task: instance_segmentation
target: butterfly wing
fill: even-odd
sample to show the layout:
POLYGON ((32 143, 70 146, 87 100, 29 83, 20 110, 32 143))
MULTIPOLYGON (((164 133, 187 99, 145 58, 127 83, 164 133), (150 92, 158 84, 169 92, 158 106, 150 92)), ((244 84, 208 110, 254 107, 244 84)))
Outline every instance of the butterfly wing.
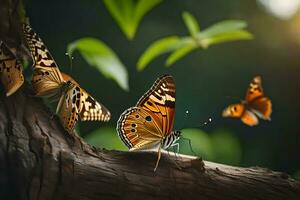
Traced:
POLYGON ((249 106, 254 113, 261 118, 267 120, 271 120, 270 115, 271 117, 272 109, 272 105, 271 101, 268 97, 264 96, 262 97, 257 99, 253 101, 249 104, 249 106))
POLYGON ((245 105, 241 103, 239 104, 233 104, 224 109, 223 113, 222 114, 223 117, 229 117, 240 118, 242 122, 246 124, 246 125, 253 126, 258 124, 258 120, 254 113, 246 109, 245 105))
POLYGON ((80 102, 80 119, 83 121, 103 121, 105 122, 110 120, 111 116, 111 115, 108 109, 103 105, 98 102, 90 95, 84 90, 81 87, 80 90, 80 95, 81 93, 80 102))
POLYGON ((272 112, 272 105, 271 100, 267 97, 265 96, 263 91, 261 77, 257 76, 251 81, 251 82, 247 91, 246 97, 245 99, 248 105, 249 109, 255 113, 255 114, 261 118, 267 120, 265 119, 270 120, 270 116, 272 112))
POLYGON ((245 112, 245 108, 246 109, 244 104, 240 103, 241 104, 234 104, 230 105, 226 108, 224 110, 222 114, 223 117, 229 117, 240 118, 243 114, 245 112))
POLYGON ((171 75, 164 75, 156 80, 155 82, 148 92, 140 99, 135 107, 130 108, 123 113, 122 113, 118 122, 117 129, 119 135, 122 140, 131 150, 148 148, 160 143, 162 139, 169 135, 173 129, 175 110, 175 83, 171 75))
POLYGON ((119 136, 126 146, 131 150, 142 149, 146 149, 155 146, 160 143, 163 134, 161 129, 162 121, 157 118, 152 118, 152 113, 142 108, 137 107, 133 107, 126 110, 122 113, 120 118, 117 124, 117 129, 119 136))
POLYGON ((146 110, 150 111, 154 116, 162 121, 162 125, 161 128, 163 133, 162 137, 165 137, 170 134, 173 129, 174 123, 175 110, 176 88, 174 80, 172 76, 168 75, 164 75, 157 79, 153 85, 147 93, 141 97, 137 104, 137 107, 141 107, 146 110))
POLYGON ((80 98, 81 96, 80 91, 80 87, 76 85, 72 85, 69 90, 67 90, 65 94, 62 96, 61 97, 61 101, 60 99, 61 105, 59 110, 60 118, 61 116, 61 121, 63 125, 66 130, 71 131, 74 129, 75 125, 79 118, 80 102, 80 98))
POLYGON ((40 37, 36 34, 28 24, 24 24, 23 29, 24 35, 32 56, 34 62, 33 67, 34 72, 33 73, 32 84, 35 91, 38 96, 50 96, 57 95, 60 86, 63 81, 63 78, 59 69, 46 46, 44 44, 40 37))
POLYGON ((0 74, 1 80, 5 88, 6 92, 6 96, 10 96, 20 88, 24 82, 24 79, 22 67, 20 63, 17 59, 12 51, 15 51, 15 49, 11 49, 7 47, 4 43, 0 43, 0 74))

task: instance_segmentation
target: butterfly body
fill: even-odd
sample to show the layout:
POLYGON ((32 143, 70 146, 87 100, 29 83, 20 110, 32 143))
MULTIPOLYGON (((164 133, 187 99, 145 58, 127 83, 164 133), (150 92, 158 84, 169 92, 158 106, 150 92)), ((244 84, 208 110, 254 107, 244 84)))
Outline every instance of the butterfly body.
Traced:
POLYGON ((61 72, 48 50, 41 39, 32 29, 28 24, 24 24, 23 30, 26 41, 31 52, 34 64, 33 65, 33 69, 32 86, 37 96, 50 98, 54 100, 58 100, 58 103, 56 111, 60 116, 62 124, 67 131, 72 131, 77 121, 80 119, 84 121, 88 120, 109 121, 111 115, 107 108, 98 102, 87 92, 70 76, 61 72))
POLYGON ((175 93, 176 91, 174 79, 169 75, 164 75, 157 79, 149 90, 143 95, 135 106, 128 109, 123 112, 120 117, 117 124, 117 131, 120 138, 129 149, 130 151, 152 149, 157 149, 159 154, 155 170, 157 166, 160 156, 160 149, 165 149, 173 145, 176 145, 176 143, 180 137, 180 131, 173 131, 175 111, 175 93))
POLYGON ((266 96, 265 96, 262 88, 261 79, 258 75, 251 82, 247 91, 246 95, 245 100, 241 101, 241 103, 233 104, 227 107, 222 113, 223 117, 229 117, 240 118, 245 125, 253 126, 258 124, 259 123, 258 118, 260 118, 265 120, 269 120, 272 118, 270 118, 272 111, 272 107, 271 100, 266 96))

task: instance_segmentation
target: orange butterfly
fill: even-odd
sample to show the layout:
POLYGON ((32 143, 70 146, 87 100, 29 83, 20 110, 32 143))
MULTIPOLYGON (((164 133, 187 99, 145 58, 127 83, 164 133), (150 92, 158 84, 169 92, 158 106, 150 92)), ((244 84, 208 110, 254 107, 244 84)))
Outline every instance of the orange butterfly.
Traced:
POLYGON ((24 82, 24 78, 22 72, 23 70, 21 65, 15 55, 17 49, 13 48, 8 48, 4 43, 0 41, 0 77, 6 91, 6 96, 9 96, 16 92, 23 84, 24 82))
POLYGON ((59 100, 56 112, 60 115, 62 123, 65 129, 69 131, 73 130, 75 125, 79 118, 83 121, 90 120, 109 121, 111 116, 108 109, 98 102, 83 89, 79 85, 78 83, 67 74, 61 73, 51 54, 37 34, 33 31, 29 25, 25 24, 23 28, 25 37, 33 58, 34 63, 33 68, 32 86, 37 96, 50 97, 56 100, 59 100))
POLYGON ((117 124, 117 131, 120 138, 131 151, 137 150, 154 149, 158 149, 158 158, 154 170, 155 171, 159 162, 161 154, 161 148, 166 149, 172 146, 176 146, 179 147, 177 142, 181 135, 181 131, 172 131, 174 122, 175 110, 175 93, 176 91, 174 79, 169 75, 164 75, 156 80, 148 92, 144 94, 135 106, 128 109, 123 112, 120 117, 117 124))
POLYGON ((261 77, 257 76, 251 81, 246 95, 245 100, 238 104, 234 104, 227 107, 223 112, 223 117, 232 117, 239 118, 243 121, 242 122, 250 126, 253 126, 258 124, 258 117, 265 120, 271 120, 272 107, 271 100, 267 97, 264 94, 261 82, 261 77))

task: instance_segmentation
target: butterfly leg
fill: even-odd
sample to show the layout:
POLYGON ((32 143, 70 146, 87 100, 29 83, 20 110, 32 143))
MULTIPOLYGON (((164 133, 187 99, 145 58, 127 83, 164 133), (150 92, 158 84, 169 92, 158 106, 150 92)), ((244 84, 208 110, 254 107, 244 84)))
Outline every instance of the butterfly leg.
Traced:
POLYGON ((155 172, 158 166, 161 156, 161 144, 158 149, 158 155, 156 163, 154 170, 154 172, 155 172))
POLYGON ((176 147, 176 151, 174 151, 175 156, 175 160, 172 159, 172 160, 177 167, 177 168, 181 170, 182 169, 178 163, 175 161, 179 160, 177 158, 178 153, 179 155, 179 143, 175 143, 170 146, 174 148, 173 151, 176 147))

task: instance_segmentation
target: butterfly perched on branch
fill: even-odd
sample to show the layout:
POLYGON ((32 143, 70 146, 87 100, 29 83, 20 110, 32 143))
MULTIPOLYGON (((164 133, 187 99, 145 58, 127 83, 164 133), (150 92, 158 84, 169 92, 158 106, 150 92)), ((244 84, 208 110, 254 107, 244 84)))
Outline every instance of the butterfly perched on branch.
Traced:
POLYGON ((181 131, 173 131, 175 111, 175 95, 176 91, 174 79, 169 75, 164 75, 157 79, 149 90, 141 98, 135 106, 128 109, 123 112, 120 117, 117 124, 117 131, 119 136, 124 143, 131 151, 151 149, 157 149, 158 153, 158 158, 154 170, 155 171, 159 162, 161 154, 161 149, 166 149, 172 146, 179 146, 177 142, 181 135, 181 131))
POLYGON ((23 28, 25 39, 31 52, 34 64, 33 65, 33 69, 32 86, 37 96, 48 97, 58 101, 56 112, 59 113, 64 128, 69 131, 73 130, 75 125, 79 118, 83 121, 89 120, 106 121, 110 120, 111 115, 108 109, 98 102, 83 89, 80 86, 75 80, 65 73, 61 73, 53 58, 41 39, 32 29, 28 24, 24 24, 23 28))
POLYGON ((10 48, 3 43, 5 42, 0 41, 0 75, 1 81, 4 86, 6 92, 6 96, 9 96, 16 92, 23 84, 24 82, 23 70, 21 65, 19 61, 16 57, 15 55, 16 53, 16 49, 14 48, 10 48))
POLYGON ((242 122, 246 124, 246 125, 253 126, 258 124, 259 123, 258 118, 260 118, 265 120, 269 120, 272 118, 270 118, 272 111, 272 104, 270 99, 266 96, 264 94, 261 81, 261 77, 260 76, 256 76, 251 82, 248 88, 245 99, 241 103, 229 105, 222 113, 223 117, 229 117, 240 118, 242 122))

